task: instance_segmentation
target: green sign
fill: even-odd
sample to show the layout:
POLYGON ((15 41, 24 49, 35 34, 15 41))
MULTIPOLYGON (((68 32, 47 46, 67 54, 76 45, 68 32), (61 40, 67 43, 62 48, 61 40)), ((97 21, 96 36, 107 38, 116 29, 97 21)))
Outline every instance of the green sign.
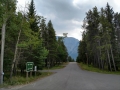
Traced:
POLYGON ((31 62, 27 62, 26 65, 26 71, 33 71, 33 64, 35 63, 31 62))

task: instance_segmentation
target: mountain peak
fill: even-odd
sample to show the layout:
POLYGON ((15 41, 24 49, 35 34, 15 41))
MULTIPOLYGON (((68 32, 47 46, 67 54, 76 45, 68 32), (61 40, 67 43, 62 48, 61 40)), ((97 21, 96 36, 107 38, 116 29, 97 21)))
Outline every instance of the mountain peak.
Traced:
MULTIPOLYGON (((73 37, 65 37, 67 38, 63 38, 65 39, 63 40, 68 52, 69 56, 71 56, 75 61, 78 55, 77 50, 78 50, 79 40, 73 37)), ((57 38, 60 37, 64 37, 62 36, 57 36, 57 38)))

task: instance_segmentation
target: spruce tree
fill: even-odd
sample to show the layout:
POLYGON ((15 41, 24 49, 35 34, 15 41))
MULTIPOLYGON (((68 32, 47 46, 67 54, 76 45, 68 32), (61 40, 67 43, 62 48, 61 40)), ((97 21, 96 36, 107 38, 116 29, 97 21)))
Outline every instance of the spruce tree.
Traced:
POLYGON ((113 66, 115 71, 116 71, 116 67, 114 57, 117 57, 115 55, 117 54, 115 54, 117 49, 115 39, 115 31, 113 21, 114 11, 113 10, 107 2, 107 5, 105 9, 106 14, 106 18, 107 18, 109 24, 111 24, 107 27, 111 29, 111 31, 107 32, 110 34, 110 38, 109 42, 111 43, 110 50, 111 56, 112 66, 113 66))
POLYGON ((28 14, 28 18, 30 25, 30 29, 31 27, 32 31, 37 32, 39 32, 39 25, 38 27, 40 17, 37 15, 36 14, 34 2, 35 1, 31 0, 31 2, 28 8, 28 12, 29 10, 28 14))
POLYGON ((55 31, 52 24, 51 20, 50 20, 47 25, 48 37, 48 42, 47 40, 48 44, 48 51, 49 49, 48 61, 52 67, 53 65, 54 67, 54 63, 56 58, 56 51, 57 47, 56 42, 56 38, 55 31))
POLYGON ((67 49, 64 44, 64 40, 63 42, 64 38, 65 37, 58 37, 57 44, 58 44, 57 47, 58 45, 57 50, 57 56, 59 61, 56 62, 67 62, 68 61, 67 57, 68 59, 68 54, 67 49))
POLYGON ((119 57, 119 50, 118 43, 119 41, 117 40, 119 36, 119 20, 118 14, 114 15, 114 11, 113 10, 107 2, 107 4, 104 10, 102 7, 100 12, 98 12, 97 7, 94 7, 93 10, 89 10, 86 14, 86 19, 85 19, 87 23, 86 26, 84 23, 83 25, 83 29, 84 29, 82 41, 80 41, 80 45, 78 49, 78 56, 77 61, 80 62, 80 61, 84 62, 88 61, 88 64, 91 64, 97 67, 104 69, 104 66, 108 66, 108 69, 112 71, 113 70, 117 71, 116 70, 117 68, 116 64, 119 57), (85 58, 85 52, 87 53, 86 55, 87 61, 85 58), (86 43, 86 47, 84 47, 85 45, 86 43), (116 33, 117 31, 118 33, 116 33))

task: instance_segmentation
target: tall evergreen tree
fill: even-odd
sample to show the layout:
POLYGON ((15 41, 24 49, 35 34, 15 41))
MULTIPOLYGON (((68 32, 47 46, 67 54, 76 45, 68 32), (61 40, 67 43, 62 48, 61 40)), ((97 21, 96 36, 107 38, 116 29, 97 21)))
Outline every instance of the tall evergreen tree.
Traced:
POLYGON ((28 11, 28 19, 30 23, 30 28, 33 29, 31 30, 35 32, 39 32, 39 26, 38 26, 40 18, 37 14, 36 16, 36 14, 34 2, 35 1, 31 0, 31 2, 28 9, 29 13, 28 11))
POLYGON ((57 44, 57 59, 58 57, 57 62, 67 62, 68 60, 67 61, 68 55, 67 49, 64 44, 64 43, 63 39, 64 41, 64 37, 58 37, 57 44))
POLYGON ((57 44, 55 32, 52 24, 51 20, 50 20, 47 25, 48 35, 48 48, 49 52, 48 61, 52 67, 53 65, 54 67, 54 63, 56 58, 56 51, 57 47, 56 42, 57 44))
POLYGON ((40 65, 41 67, 40 63, 41 64, 44 62, 45 58, 48 53, 46 49, 42 46, 42 40, 40 34, 40 28, 38 27, 42 26, 42 23, 40 23, 40 16, 36 15, 35 6, 33 0, 31 0, 31 2, 28 9, 28 19, 30 24, 30 28, 33 32, 32 33, 33 37, 32 38, 34 41, 33 40, 29 46, 29 51, 30 49, 29 54, 29 58, 31 62, 32 60, 35 64, 36 65, 40 67, 41 69, 40 65), (42 53, 43 52, 45 53, 42 53), (44 58, 41 58, 42 57, 44 58))
POLYGON ((105 9, 106 15, 106 17, 110 25, 111 26, 107 27, 111 29, 111 31, 107 33, 109 33, 111 37, 110 36, 110 41, 109 42, 111 43, 110 50, 111 55, 112 65, 113 65, 115 70, 116 70, 115 62, 114 58, 116 54, 115 55, 117 48, 116 49, 115 35, 115 31, 113 22, 114 12, 113 10, 107 2, 107 5, 105 9))
POLYGON ((114 15, 114 11, 113 10, 107 2, 107 5, 104 10, 102 7, 100 12, 98 12, 97 7, 94 7, 93 10, 89 10, 86 14, 86 23, 87 21, 86 27, 84 23, 83 25, 84 27, 82 28, 86 31, 83 32, 83 37, 81 42, 80 40, 80 43, 78 51, 78 57, 77 61, 80 62, 80 61, 85 62, 87 61, 85 60, 87 59, 88 64, 91 64, 101 69, 104 69, 104 66, 108 66, 108 69, 112 71, 113 70, 117 71, 116 70, 116 57, 119 57, 118 48, 117 40, 116 36, 119 36, 116 33, 117 30, 118 32, 117 27, 120 26, 116 23, 118 22, 117 18, 117 14, 116 14, 114 19, 114 15), (86 59, 84 54, 86 51, 87 55, 86 53, 86 59), (86 44, 86 50, 85 47, 84 47, 85 45, 83 44, 86 44), (114 20, 114 24, 113 21, 113 19, 114 20), (83 52, 83 56, 82 54, 83 52))
POLYGON ((114 16, 114 25, 116 37, 115 35, 116 48, 117 48, 115 55, 116 62, 117 66, 120 66, 120 62, 119 64, 120 60, 120 13, 115 13, 114 16))

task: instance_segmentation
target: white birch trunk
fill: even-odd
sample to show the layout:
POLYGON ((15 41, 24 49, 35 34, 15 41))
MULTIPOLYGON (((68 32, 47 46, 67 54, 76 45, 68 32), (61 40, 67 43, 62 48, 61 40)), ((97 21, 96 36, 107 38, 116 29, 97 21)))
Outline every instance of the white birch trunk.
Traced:
POLYGON ((116 67, 113 54, 112 51, 112 47, 110 45, 110 47, 112 58, 114 69, 116 72, 116 67))
POLYGON ((19 33, 16 45, 15 50, 14 58, 12 64, 10 75, 10 80, 12 78, 14 66, 16 61, 16 59, 18 48, 17 46, 19 42, 21 31, 20 29, 19 33))
POLYGON ((2 31, 2 37, 1 50, 1 54, 0 58, 1 56, 0 61, 0 84, 3 84, 3 65, 4 57, 4 53, 5 41, 5 36, 6 28, 6 24, 7 20, 5 20, 4 24, 3 22, 2 31))

